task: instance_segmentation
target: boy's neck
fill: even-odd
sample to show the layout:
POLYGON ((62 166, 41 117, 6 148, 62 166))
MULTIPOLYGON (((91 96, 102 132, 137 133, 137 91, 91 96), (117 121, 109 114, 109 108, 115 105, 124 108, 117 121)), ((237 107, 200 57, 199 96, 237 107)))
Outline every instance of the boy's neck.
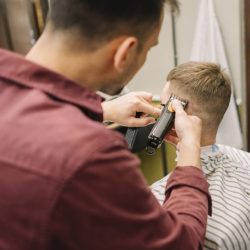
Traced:
POLYGON ((210 134, 206 134, 202 133, 201 140, 201 147, 203 147, 215 144, 216 142, 216 132, 215 134, 211 134, 210 132, 210 134))

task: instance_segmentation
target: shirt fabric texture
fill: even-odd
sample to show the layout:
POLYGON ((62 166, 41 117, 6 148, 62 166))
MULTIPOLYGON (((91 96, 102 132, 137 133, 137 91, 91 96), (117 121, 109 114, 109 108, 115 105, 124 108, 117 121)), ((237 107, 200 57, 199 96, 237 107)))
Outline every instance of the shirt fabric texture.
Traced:
POLYGON ((166 190, 166 203, 161 207, 151 192, 139 169, 139 160, 128 151, 124 138, 118 133, 107 129, 102 123, 102 115, 101 99, 95 92, 70 80, 63 76, 29 61, 23 57, 0 49, 0 245, 0 249, 9 250, 79 250, 150 250, 201 249, 204 239, 207 215, 208 211, 211 207, 211 200, 208 191, 208 185, 201 170, 193 167, 177 167, 168 182, 166 190))
MULTIPOLYGON (((202 147, 201 154, 202 168, 210 185, 209 188, 213 202, 213 215, 208 217, 208 221, 204 249, 209 250, 250 250, 250 166, 250 154, 248 153, 229 146, 219 145, 210 145, 212 146, 202 147)), ((163 203, 165 196, 165 184, 169 176, 168 176, 152 185, 152 191, 160 202, 163 203)))

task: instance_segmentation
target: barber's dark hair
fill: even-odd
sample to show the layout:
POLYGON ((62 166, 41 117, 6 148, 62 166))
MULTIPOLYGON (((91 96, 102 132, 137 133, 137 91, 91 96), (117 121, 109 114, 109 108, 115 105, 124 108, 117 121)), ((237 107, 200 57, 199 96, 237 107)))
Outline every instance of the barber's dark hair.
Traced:
POLYGON ((138 37, 138 39, 142 40, 152 33, 153 28, 159 24, 164 3, 169 3, 173 9, 178 8, 177 0, 50 0, 50 11, 48 20, 52 22, 54 30, 71 31, 80 36, 90 43, 92 45, 99 44, 120 35, 132 35, 138 37))

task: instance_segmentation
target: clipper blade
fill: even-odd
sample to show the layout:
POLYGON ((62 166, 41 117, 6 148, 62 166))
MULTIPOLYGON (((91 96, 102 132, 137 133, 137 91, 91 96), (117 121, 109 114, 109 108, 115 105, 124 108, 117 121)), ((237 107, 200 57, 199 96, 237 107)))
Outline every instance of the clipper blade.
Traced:
POLYGON ((184 109, 185 109, 188 103, 188 101, 177 96, 172 94, 169 99, 167 103, 165 104, 161 114, 150 133, 148 137, 148 142, 146 150, 148 153, 152 155, 156 150, 156 149, 160 147, 167 133, 171 128, 173 125, 174 120, 175 116, 175 112, 173 108, 172 107, 172 102, 175 100, 179 100, 184 109))
POLYGON ((188 101, 173 94, 171 94, 171 95, 166 105, 167 105, 167 108, 169 112, 174 112, 174 109, 172 107, 172 103, 175 99, 176 100, 180 101, 184 109, 185 109, 188 103, 188 101))

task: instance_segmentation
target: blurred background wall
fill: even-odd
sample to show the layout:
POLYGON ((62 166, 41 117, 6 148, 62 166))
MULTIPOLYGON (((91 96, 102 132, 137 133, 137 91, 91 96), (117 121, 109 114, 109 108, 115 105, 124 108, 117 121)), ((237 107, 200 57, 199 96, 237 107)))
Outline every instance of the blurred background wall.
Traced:
POLYGON ((21 54, 26 54, 35 42, 41 33, 43 28, 46 15, 48 8, 48 4, 47 0, 0 0, 0 47, 12 50, 21 54))

